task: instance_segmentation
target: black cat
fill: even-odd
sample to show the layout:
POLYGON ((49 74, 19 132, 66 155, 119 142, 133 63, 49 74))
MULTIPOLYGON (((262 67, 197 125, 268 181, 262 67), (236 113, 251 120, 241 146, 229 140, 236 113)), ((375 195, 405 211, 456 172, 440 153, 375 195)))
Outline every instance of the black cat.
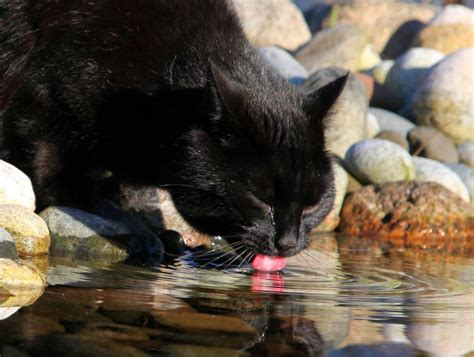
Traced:
POLYGON ((85 173, 92 168, 106 168, 123 181, 161 185, 170 191, 178 209, 190 223, 203 232, 234 237, 256 252, 271 255, 290 256, 307 246, 306 234, 323 220, 333 206, 334 190, 330 156, 325 152, 324 118, 344 87, 346 77, 339 78, 306 98, 263 62, 247 40, 231 4, 222 0, 41 0, 11 0, 0 3, 0 109, 3 127, 1 132, 6 159, 27 173, 32 179, 40 207, 56 204, 81 205, 91 190, 85 173))

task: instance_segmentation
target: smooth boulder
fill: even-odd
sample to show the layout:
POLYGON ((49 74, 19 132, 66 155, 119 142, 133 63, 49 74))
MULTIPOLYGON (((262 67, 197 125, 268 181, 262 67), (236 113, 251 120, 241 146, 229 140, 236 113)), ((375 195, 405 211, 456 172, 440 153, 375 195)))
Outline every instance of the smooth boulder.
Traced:
POLYGON ((406 138, 402 136, 399 132, 391 130, 384 130, 380 132, 374 137, 377 139, 387 140, 392 142, 400 146, 404 149, 408 151, 409 149, 409 144, 406 138))
POLYGON ((470 197, 471 204, 474 204, 474 168, 468 166, 463 164, 457 164, 449 163, 451 164, 446 164, 449 168, 457 174, 463 182, 467 189, 470 197))
POLYGON ((363 184, 410 180, 415 177, 415 170, 412 159, 408 152, 398 145, 390 141, 378 139, 367 139, 352 145, 346 154, 344 162, 351 174, 363 184))
POLYGON ((0 159, 0 204, 10 204, 22 206, 34 211, 35 209, 35 197, 30 179, 21 171, 12 165, 0 159))
POLYGON ((411 147, 411 152, 424 157, 446 163, 455 163, 459 162, 459 155, 456 147, 444 133, 432 127, 422 126, 418 126, 410 131, 407 136, 409 142, 411 147))
POLYGON ((409 131, 415 127, 415 125, 407 119, 397 114, 384 109, 372 107, 369 108, 369 112, 374 115, 378 122, 381 131, 386 130, 390 130, 398 132, 402 137, 406 137, 409 131))

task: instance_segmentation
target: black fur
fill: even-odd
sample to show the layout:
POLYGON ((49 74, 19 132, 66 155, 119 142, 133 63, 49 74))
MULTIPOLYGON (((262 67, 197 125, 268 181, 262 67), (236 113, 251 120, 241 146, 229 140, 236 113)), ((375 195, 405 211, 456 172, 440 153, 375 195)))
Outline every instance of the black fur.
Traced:
POLYGON ((5 158, 32 177, 40 207, 55 204, 79 205, 92 190, 92 184, 85 174, 90 168, 107 168, 123 181, 161 185, 170 191, 178 209, 192 225, 206 233, 235 236, 256 251, 271 255, 292 255, 305 247, 307 233, 325 217, 333 205, 334 190, 331 163, 324 144, 324 118, 344 87, 345 77, 326 86, 309 97, 304 96, 266 65, 247 41, 232 7, 224 0, 41 0, 11 0, 0 3, 0 109, 3 113, 1 133, 5 158))

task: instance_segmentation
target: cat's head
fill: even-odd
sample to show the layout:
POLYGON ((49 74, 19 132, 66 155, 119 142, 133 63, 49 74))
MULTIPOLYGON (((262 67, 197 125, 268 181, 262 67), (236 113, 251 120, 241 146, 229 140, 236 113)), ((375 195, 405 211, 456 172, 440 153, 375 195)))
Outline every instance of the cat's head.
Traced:
POLYGON ((344 87, 348 75, 337 79, 308 96, 304 95, 267 69, 268 74, 252 80, 240 81, 233 80, 215 65, 211 64, 211 79, 206 95, 206 103, 212 114, 184 135, 181 142, 183 153, 179 166, 179 185, 169 187, 177 207, 186 220, 203 232, 224 237, 231 241, 239 240, 253 252, 274 256, 291 256, 308 246, 307 234, 319 224, 332 209, 335 193, 331 158, 325 148, 324 128, 328 113, 344 87))

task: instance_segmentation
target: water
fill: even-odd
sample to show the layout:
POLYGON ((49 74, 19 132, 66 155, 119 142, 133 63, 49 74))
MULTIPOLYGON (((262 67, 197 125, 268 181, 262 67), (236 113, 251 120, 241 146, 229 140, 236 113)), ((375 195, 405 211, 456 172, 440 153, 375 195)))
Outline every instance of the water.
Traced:
POLYGON ((82 261, 64 257, 50 257, 48 271, 49 288, 31 305, 25 307, 0 322, 0 356, 39 355, 98 355, 241 356, 415 356, 434 355, 445 356, 472 355, 474 348, 474 256, 471 249, 459 249, 448 254, 442 246, 402 249, 377 240, 325 236, 314 238, 311 249, 289 260, 284 273, 252 273, 241 268, 239 272, 201 269, 190 266, 188 258, 168 258, 160 265, 155 264, 143 266, 111 261, 82 261))

